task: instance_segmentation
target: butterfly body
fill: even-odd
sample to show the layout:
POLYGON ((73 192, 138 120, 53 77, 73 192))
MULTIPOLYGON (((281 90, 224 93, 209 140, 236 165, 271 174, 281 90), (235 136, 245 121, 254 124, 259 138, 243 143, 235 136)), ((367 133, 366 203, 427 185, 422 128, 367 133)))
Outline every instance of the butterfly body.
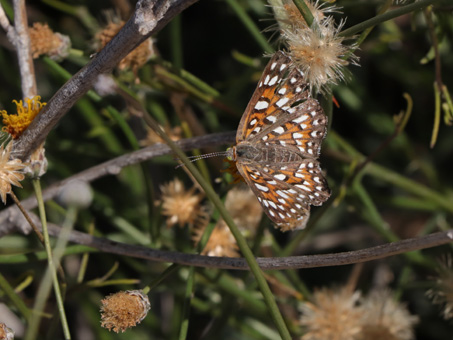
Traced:
POLYGON ((255 194, 269 218, 283 230, 288 230, 304 227, 307 221, 311 205, 320 205, 329 198, 330 192, 318 161, 322 141, 326 135, 327 118, 317 100, 311 98, 303 73, 292 67, 291 59, 282 52, 277 52, 268 63, 241 120, 236 137, 236 145, 229 150, 228 154, 235 163, 238 171, 255 194))
POLYGON ((265 166, 268 164, 280 164, 295 162, 299 162, 303 160, 303 158, 299 153, 292 150, 283 146, 275 145, 264 147, 246 142, 243 142, 234 147, 235 149, 234 153, 237 157, 232 159, 236 162, 239 158, 242 163, 250 162, 253 163, 253 162, 261 164, 265 166))

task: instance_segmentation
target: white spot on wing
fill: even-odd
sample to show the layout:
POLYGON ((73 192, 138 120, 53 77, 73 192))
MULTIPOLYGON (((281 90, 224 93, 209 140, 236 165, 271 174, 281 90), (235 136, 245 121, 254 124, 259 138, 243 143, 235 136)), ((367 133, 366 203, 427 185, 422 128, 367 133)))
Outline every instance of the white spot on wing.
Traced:
POLYGON ((302 138, 304 136, 302 134, 298 133, 293 133, 293 135, 292 135, 294 139, 302 138))
POLYGON ((266 117, 266 121, 267 120, 272 123, 273 123, 275 122, 277 118, 276 117, 271 115, 271 116, 266 117))
POLYGON ((295 186, 308 192, 311 192, 310 188, 307 187, 307 186, 300 184, 296 184, 295 186))
MULTIPOLYGON (((280 196, 284 198, 289 198, 289 196, 282 191, 281 190, 277 190, 276 193, 280 196)), ((279 200, 280 202, 280 199, 279 200)))
MULTIPOLYGON (((273 177, 279 180, 284 181, 286 179, 286 175, 282 174, 278 174, 273 177)), ((281 196, 285 197, 282 195, 281 195, 281 196)))
POLYGON ((254 125, 258 122, 257 121, 256 119, 252 119, 254 120, 250 121, 249 125, 253 126, 254 125))
POLYGON ((289 101, 289 98, 287 97, 283 97, 285 98, 282 98, 278 101, 276 103, 277 106, 281 108, 284 105, 289 101))
POLYGON ((280 71, 282 71, 288 66, 286 64, 282 64, 280 67, 280 71))
POLYGON ((297 123, 303 122, 304 121, 309 118, 307 115, 303 115, 293 120, 292 121, 292 122, 297 123))
POLYGON ((258 110, 266 109, 269 105, 270 104, 266 101, 258 101, 255 106, 255 109, 258 110))
POLYGON ((279 134, 281 134, 285 131, 283 127, 279 126, 281 127, 278 127, 275 129, 273 131, 279 134))
POLYGON ((285 87, 283 87, 279 89, 278 94, 283 95, 286 93, 287 88, 285 87))
POLYGON ((267 85, 270 79, 270 77, 271 76, 267 75, 264 81, 264 85, 267 85))
POLYGON ((265 186, 263 186, 257 183, 255 183, 255 185, 257 188, 258 189, 264 192, 268 192, 269 190, 269 188, 265 186))
POLYGON ((268 84, 268 86, 272 86, 276 84, 279 77, 277 75, 273 77, 268 84))
POLYGON ((270 70, 274 70, 277 64, 275 61, 271 66, 270 70))

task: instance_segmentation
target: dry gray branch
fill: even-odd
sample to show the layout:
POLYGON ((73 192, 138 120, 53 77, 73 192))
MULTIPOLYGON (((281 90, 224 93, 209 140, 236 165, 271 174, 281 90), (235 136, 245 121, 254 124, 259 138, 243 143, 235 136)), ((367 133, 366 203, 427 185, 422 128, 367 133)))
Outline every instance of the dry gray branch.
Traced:
POLYGON ((28 24, 25 0, 14 0, 14 25, 17 38, 15 41, 16 52, 18 57, 21 79, 22 93, 23 98, 32 98, 37 95, 37 89, 34 68, 33 60, 31 52, 28 24))
MULTIPOLYGON (((166 144, 156 144, 118 157, 93 167, 53 184, 43 191, 43 197, 44 201, 54 198, 67 183, 76 180, 90 182, 107 175, 117 175, 124 167, 142 162, 153 158, 159 156, 171 154, 171 150, 166 144)), ((234 140, 235 132, 225 132, 180 140, 176 143, 184 150, 188 150, 210 146, 226 145, 232 144, 234 140)), ((24 220, 21 216, 21 213, 17 214, 17 209, 14 205, 0 212, 0 237, 18 230, 23 233, 31 230, 27 223, 23 224, 24 220)), ((36 197, 30 197, 20 202, 26 210, 34 209, 37 205, 36 197)))
MULTIPOLYGON (((393 256, 407 252, 429 248, 453 242, 453 230, 449 230, 418 237, 399 241, 354 251, 329 254, 285 257, 275 258, 257 258, 257 262, 263 270, 277 270, 311 268, 319 267, 336 266, 361 263, 393 256)), ((214 257, 151 249, 143 246, 126 244, 92 236, 78 231, 73 231, 69 238, 71 242, 92 247, 104 252, 143 259, 150 261, 174 263, 184 265, 210 268, 244 270, 249 270, 246 260, 242 258, 236 258, 214 257)), ((57 237, 61 229, 57 226, 49 225, 49 233, 57 237)))
POLYGON ((58 122, 69 110, 93 85, 99 74, 110 72, 125 56, 146 39, 161 30, 173 17, 198 0, 141 0, 137 2, 135 12, 121 30, 96 56, 57 91, 44 108, 22 135, 14 144, 13 157, 24 160, 42 143, 53 128, 58 122))

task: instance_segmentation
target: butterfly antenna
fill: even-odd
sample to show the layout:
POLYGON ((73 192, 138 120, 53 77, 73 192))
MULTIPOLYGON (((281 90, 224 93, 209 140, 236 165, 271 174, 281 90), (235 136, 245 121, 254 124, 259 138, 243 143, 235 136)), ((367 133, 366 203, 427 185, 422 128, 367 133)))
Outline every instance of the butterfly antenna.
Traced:
MULTIPOLYGON (((223 151, 219 152, 214 152, 200 155, 192 156, 188 156, 188 157, 190 160, 190 162, 194 162, 199 160, 202 159, 214 157, 223 156, 223 157, 228 156, 228 151, 223 151)), ((175 167, 177 168, 174 169, 177 169, 185 165, 182 163, 175 167)))

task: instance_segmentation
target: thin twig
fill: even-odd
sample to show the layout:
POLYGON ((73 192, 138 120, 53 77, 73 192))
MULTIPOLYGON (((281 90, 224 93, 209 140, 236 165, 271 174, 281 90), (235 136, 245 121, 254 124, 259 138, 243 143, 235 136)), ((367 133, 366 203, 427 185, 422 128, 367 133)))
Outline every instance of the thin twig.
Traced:
MULTIPOLYGON (((453 242, 453 230, 448 230, 414 238, 412 238, 354 251, 318 255, 296 256, 273 258, 256 258, 262 270, 278 270, 322 267, 346 265, 371 261, 397 255, 407 252, 435 247, 453 242)), ((73 243, 89 246, 105 252, 158 262, 164 262, 192 266, 223 269, 250 270, 244 258, 235 258, 215 257, 158 250, 136 245, 131 245, 93 236, 82 232, 72 231, 68 240, 73 243)), ((56 237, 62 229, 54 224, 48 224, 49 234, 56 237)))
POLYGON ((22 94, 23 98, 32 98, 37 95, 37 89, 34 68, 33 60, 31 52, 29 32, 26 9, 25 0, 14 0, 14 19, 15 31, 17 35, 16 46, 16 51, 18 58, 21 78, 22 94))
POLYGON ((15 47, 16 46, 17 36, 16 32, 14 28, 10 23, 8 18, 5 13, 2 5, 0 3, 0 24, 5 31, 9 42, 15 47))
POLYGON ((16 205, 22 213, 25 218, 32 228, 43 246, 45 245, 44 240, 44 238, 41 232, 37 227, 30 217, 29 215, 20 202, 15 194, 11 190, 10 195, 11 199, 12 198, 16 205))

